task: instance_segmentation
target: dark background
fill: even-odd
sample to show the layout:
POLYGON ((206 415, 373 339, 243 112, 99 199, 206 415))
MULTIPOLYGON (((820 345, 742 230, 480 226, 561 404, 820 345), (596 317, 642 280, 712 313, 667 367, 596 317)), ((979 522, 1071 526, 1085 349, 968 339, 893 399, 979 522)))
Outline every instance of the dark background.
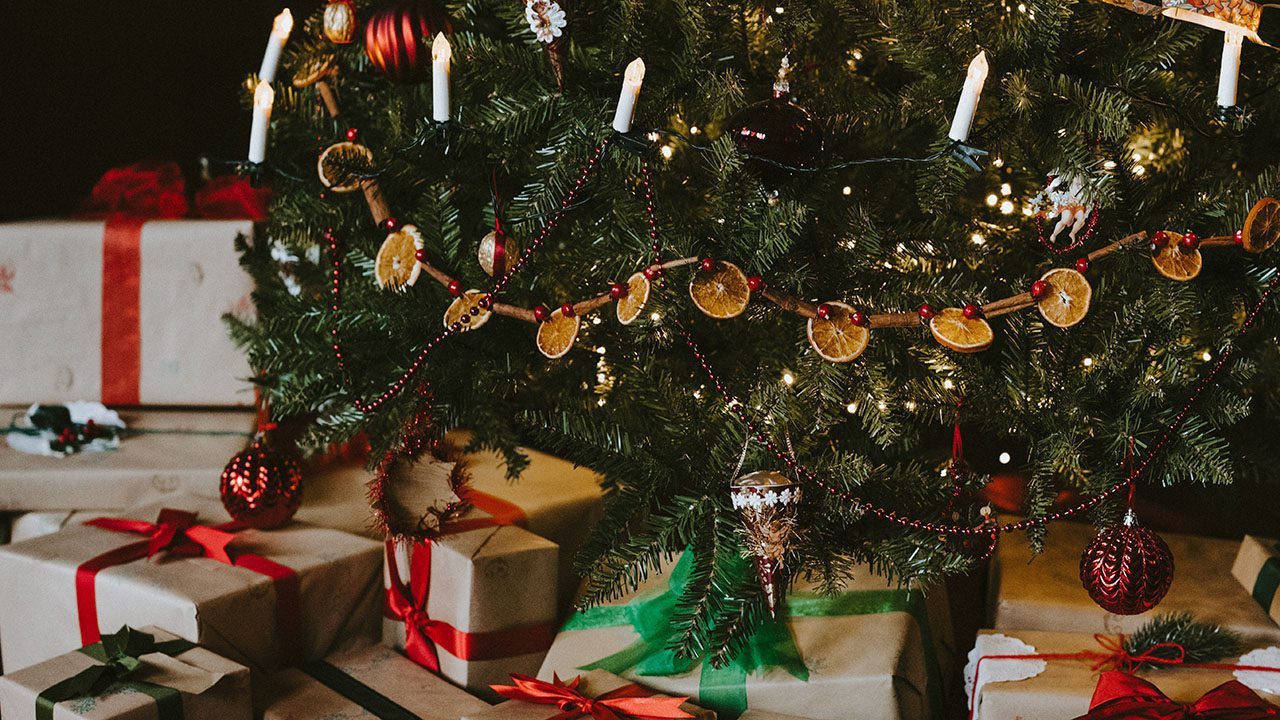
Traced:
POLYGON ((219 0, 198 2, 166 0, 55 1, 3 0, 0 11, 0 175, 0 221, 70 213, 105 169, 149 158, 176 160, 194 179, 202 152, 218 158, 242 158, 246 153, 250 117, 241 107, 237 90, 246 74, 257 71, 275 13, 289 5, 297 22, 324 0, 219 0))

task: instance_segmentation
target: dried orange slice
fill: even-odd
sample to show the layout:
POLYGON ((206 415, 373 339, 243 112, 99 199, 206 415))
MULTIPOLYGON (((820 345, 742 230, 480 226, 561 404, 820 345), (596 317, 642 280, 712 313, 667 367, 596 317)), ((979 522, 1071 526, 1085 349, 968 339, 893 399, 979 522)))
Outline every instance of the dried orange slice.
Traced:
POLYGON ((862 354, 869 342, 869 330, 865 327, 854 324, 852 317, 854 312, 853 308, 846 304, 834 301, 825 303, 831 310, 827 319, 817 318, 809 318, 807 325, 807 334, 810 345, 819 356, 828 361, 840 363, 852 361, 862 354))
POLYGON ((567 317, 558 309, 551 314, 549 319, 539 325, 536 340, 538 350, 547 357, 553 359, 564 356, 573 346, 579 331, 581 319, 577 314, 567 317))
POLYGON ((333 56, 329 55, 319 55, 301 65, 295 74, 292 83, 297 88, 305 88, 310 86, 334 73, 336 69, 333 56))
POLYGON ((1162 276, 1180 282, 1188 281, 1198 276, 1202 268, 1202 257, 1199 249, 1183 250, 1179 244, 1183 237, 1180 233, 1166 231, 1168 240, 1166 245, 1154 251, 1151 257, 1153 265, 1162 276))
POLYGON ((375 261, 375 278, 380 287, 386 289, 399 290, 415 284, 421 272, 421 267, 417 260, 417 251, 423 249, 425 241, 421 233, 415 226, 407 224, 387 235, 378 251, 375 261))
POLYGON ((728 319, 740 315, 749 304, 750 292, 746 276, 743 271, 731 262, 719 261, 711 272, 698 271, 691 281, 689 291, 694 304, 706 315, 719 319, 728 319))
POLYGON ((368 148, 357 143, 344 141, 331 145, 322 152, 317 161, 317 171, 321 183, 332 192, 339 193, 351 192, 360 188, 361 174, 370 172, 373 168, 374 160, 372 153, 368 148))
POLYGON ((1047 292, 1037 301, 1037 306, 1041 314, 1048 323, 1060 328, 1070 327, 1080 322, 1087 314, 1091 303, 1092 289, 1087 279, 1079 272, 1070 268, 1058 268, 1048 271, 1039 279, 1048 286, 1047 292))
POLYGON ((968 353, 980 352, 990 347, 994 339, 994 333, 987 321, 981 318, 967 319, 960 308, 944 308, 930 320, 930 329, 935 339, 942 345, 957 352, 968 353))
POLYGON ((462 331, 474 330, 485 324, 491 316, 490 310, 480 307, 480 301, 487 295, 479 290, 469 290, 454 300, 446 310, 444 317, 444 324, 446 328, 450 327, 465 315, 470 315, 470 320, 462 326, 462 331), (472 308, 476 308, 480 311, 474 315, 470 314, 472 308))
POLYGON ((1252 208, 1245 221, 1242 234, 1243 246, 1246 251, 1253 253, 1260 253, 1272 247, 1280 237, 1280 202, 1274 198, 1267 197, 1262 199, 1252 208))
POLYGON ((629 325, 640 315, 649 297, 651 286, 650 282, 642 272, 637 272, 628 279, 627 286, 627 294, 618 300, 616 306, 616 315, 619 322, 624 325, 629 325))

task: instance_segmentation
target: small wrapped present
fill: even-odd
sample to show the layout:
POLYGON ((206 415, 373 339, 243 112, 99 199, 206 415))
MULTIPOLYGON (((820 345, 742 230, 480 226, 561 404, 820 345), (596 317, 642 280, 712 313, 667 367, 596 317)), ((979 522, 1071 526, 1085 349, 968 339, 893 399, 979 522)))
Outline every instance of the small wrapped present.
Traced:
POLYGON ((1265 540, 1252 536, 1245 536, 1240 545, 1232 569, 1232 574, 1276 624, 1280 622, 1280 542, 1273 540, 1265 540))
POLYGON ((413 661, 484 697, 493 697, 488 685, 502 682, 513 672, 536 674, 556 632, 557 546, 517 526, 480 527, 409 546, 388 541, 386 545, 386 569, 384 576, 387 603, 383 642, 405 651, 413 661))
POLYGON ((229 336, 221 316, 250 312, 252 281, 239 265, 234 239, 254 233, 250 220, 152 220, 114 215, 106 220, 35 221, 0 224, 0 338, 0 405, 97 399, 110 405, 252 405, 249 364, 229 336))
POLYGON ((133 630, 127 626, 116 633, 103 636, 99 642, 0 677, 0 712, 7 720, 47 720, 81 718, 108 720, 115 718, 134 720, 249 720, 252 716, 249 669, 155 627, 133 630))
MULTIPOLYGON (((19 452, 0 440, 0 510, 77 510, 87 508, 118 510, 189 494, 216 494, 217 480, 228 460, 249 445, 257 421, 252 411, 214 410, 201 412, 158 410, 133 410, 118 412, 125 423, 118 449, 76 453, 62 458, 19 452)), ((2 408, 0 412, 6 418, 25 413, 28 408, 2 408)))
POLYGON ((766 711, 756 710, 748 710, 739 717, 739 720, 809 720, 797 716, 780 714, 766 711))
POLYGON ((597 720, 659 720, 665 718, 696 718, 700 720, 716 720, 716 713, 688 703, 686 697, 670 697, 602 670, 595 670, 566 681, 555 678, 547 682, 517 674, 511 676, 511 685, 495 685, 494 689, 501 695, 511 699, 486 710, 462 715, 462 720, 572 720, 576 718, 593 718, 597 720))
POLYGON ((373 720, 377 719, 398 720, 455 720, 462 716, 487 710, 488 704, 428 672, 395 652, 381 645, 332 654, 324 659, 284 671, 271 678, 268 703, 263 720, 373 720))
POLYGON ((113 511, 101 510, 88 510, 84 511, 53 511, 24 513, 13 518, 11 529, 11 542, 19 542, 54 533, 70 525, 77 525, 101 517, 111 515, 113 511))
MULTIPOLYGON (((1212 703, 1223 696, 1222 684, 1237 680, 1251 685, 1245 692, 1258 698, 1255 708, 1280 701, 1280 672, 1266 670, 1269 666, 1280 670, 1280 648, 1254 649, 1240 658, 1211 663, 1211 667, 1167 666, 1138 672, 1138 678, 1113 669, 1133 667, 1137 660, 1123 653, 1121 637, 1040 631, 1012 631, 1005 633, 983 630, 970 654, 964 674, 973 720, 1006 720, 1010 718, 1034 718, 1038 720, 1071 720, 1085 715, 1093 705, 1108 703, 1114 709, 1124 697, 1138 700, 1133 706, 1147 709, 1140 717, 1185 717, 1180 714, 1154 712, 1163 703, 1178 709, 1178 704, 1212 703)), ((1097 716, 1115 719, 1139 716, 1122 713, 1097 716)), ((1239 714, 1230 717, 1275 717, 1263 714, 1239 714)), ((1228 691, 1236 698, 1248 698, 1230 687, 1228 691)), ((1198 714, 1186 717, 1218 717, 1198 714)))
POLYGON ((1248 642, 1280 643, 1280 629, 1231 575, 1230 569, 1239 547, 1238 542, 1161 532, 1172 552, 1176 566, 1171 589, 1155 611, 1135 616, 1113 615, 1097 606, 1082 587, 1079 578, 1080 554, 1097 531, 1091 526, 1072 522, 1055 523, 1049 530, 1043 553, 1034 557, 1027 543, 1009 537, 1001 543, 992 561, 990 586, 991 626, 1002 631, 1040 630, 1079 633, 1131 633, 1146 622, 1154 613, 1187 611, 1203 622, 1218 624, 1241 635, 1248 642))
POLYGON ((864 569, 849 581, 844 592, 828 597, 803 584, 787 596, 781 621, 758 627, 749 642, 726 667, 716 668, 706 658, 682 659, 666 648, 676 632, 671 621, 678 597, 687 580, 691 559, 686 555, 665 573, 651 576, 637 591, 610 605, 599 606, 573 616, 560 630, 539 674, 540 679, 571 676, 582 670, 603 669, 674 695, 686 695, 724 717, 736 717, 749 708, 824 720, 861 720, 934 717, 941 712, 946 678, 954 656, 946 598, 940 588, 926 599, 921 591, 888 589, 884 580, 864 569))
POLYGON ((0 547, 0 623, 5 661, 10 669, 23 668, 99 640, 100 628, 156 625, 258 671, 321 658, 352 640, 377 638, 380 543, 341 532, 295 523, 274 531, 243 529, 228 520, 220 505, 190 500, 182 511, 153 506, 128 512, 128 518, 102 518, 26 542, 0 547))

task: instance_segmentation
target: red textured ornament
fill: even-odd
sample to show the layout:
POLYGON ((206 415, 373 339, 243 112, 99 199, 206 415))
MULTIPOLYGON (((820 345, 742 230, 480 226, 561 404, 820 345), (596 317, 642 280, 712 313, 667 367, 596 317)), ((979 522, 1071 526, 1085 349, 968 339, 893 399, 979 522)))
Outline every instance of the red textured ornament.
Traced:
POLYGON ((223 505, 232 518, 254 528, 266 530, 282 526, 292 518, 300 506, 302 497, 302 471, 298 461, 266 446, 258 439, 248 449, 233 457, 222 472, 220 486, 223 505))
POLYGON ((792 102, 786 92, 775 92, 774 97, 741 109, 730 118, 727 132, 736 146, 751 157, 774 165, 765 165, 765 169, 774 170, 777 166, 807 168, 816 166, 821 159, 824 143, 822 127, 806 109, 792 102))
POLYGON ((1138 526, 1131 509, 1121 524, 1102 530, 1085 549, 1081 557, 1080 580, 1092 599, 1106 611, 1121 615, 1134 615, 1143 613, 1155 607, 1164 598, 1173 580, 1174 560, 1170 549, 1160 536, 1151 530, 1138 526))
POLYGON ((449 34, 451 30, 448 14, 435 0, 416 0, 392 4, 371 14, 365 26, 365 52, 374 67, 383 75, 394 82, 408 84, 420 82, 429 76, 432 65, 430 44, 437 33, 449 34))

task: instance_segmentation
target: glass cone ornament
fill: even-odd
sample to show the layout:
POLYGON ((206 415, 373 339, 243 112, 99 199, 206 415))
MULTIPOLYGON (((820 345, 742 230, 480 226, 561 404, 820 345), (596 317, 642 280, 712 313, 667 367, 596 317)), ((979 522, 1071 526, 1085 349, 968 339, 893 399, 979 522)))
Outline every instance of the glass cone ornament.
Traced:
POLYGON ((301 505, 302 485, 302 470, 297 460, 265 445, 260 437, 249 448, 233 457, 222 472, 220 484, 221 499, 224 507, 232 518, 254 528, 263 530, 276 528, 288 523, 301 505))
POLYGON ((808 111, 790 100, 790 87, 787 77, 790 71, 789 59, 784 57, 775 82, 773 98, 742 108, 728 120, 728 133, 739 150, 768 166, 780 166, 784 169, 797 168, 810 168, 816 166, 821 156, 824 143, 822 128, 808 111))
POLYGON ((776 617, 785 585, 779 581, 789 547, 797 531, 797 514, 801 493, 799 485, 780 473, 773 471, 758 471, 736 478, 731 485, 732 506, 742 515, 746 547, 754 557, 758 579, 764 591, 770 616, 776 617))
POLYGON ((1105 610, 1120 615, 1134 615, 1143 613, 1157 606, 1167 593, 1172 582, 1174 569, 1174 559, 1168 546, 1158 534, 1139 525, 1131 506, 1127 511, 1121 524, 1104 529, 1091 541, 1082 554, 1079 578, 1093 601, 1105 610))

